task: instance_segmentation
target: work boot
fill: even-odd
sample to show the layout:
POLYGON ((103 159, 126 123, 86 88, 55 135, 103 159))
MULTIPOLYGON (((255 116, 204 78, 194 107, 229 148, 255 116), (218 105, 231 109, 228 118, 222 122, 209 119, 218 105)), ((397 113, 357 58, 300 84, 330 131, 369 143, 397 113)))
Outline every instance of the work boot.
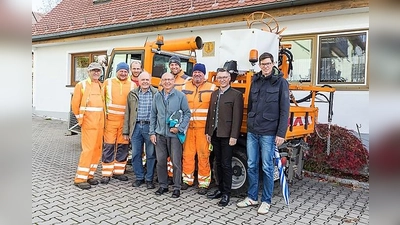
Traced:
POLYGON ((145 181, 143 180, 137 180, 131 185, 134 187, 138 187, 145 183, 145 181))
POLYGON ((154 189, 155 187, 154 183, 151 181, 146 181, 146 185, 147 189, 154 189))
POLYGON ((181 190, 186 190, 190 187, 193 185, 188 185, 187 183, 183 182, 182 181, 181 190))
POLYGON ((197 193, 200 195, 206 195, 207 193, 207 188, 201 187, 200 187, 197 193))
POLYGON ((91 185, 98 185, 99 183, 96 179, 92 178, 90 178, 87 180, 87 184, 88 183, 91 185))
POLYGON ((74 183, 74 185, 83 190, 86 190, 91 188, 91 185, 89 183, 85 182, 81 182, 79 183, 74 183))
POLYGON ((121 181, 128 181, 128 177, 125 175, 113 175, 113 178, 116 179, 120 180, 121 181))
POLYGON ((103 176, 100 181, 101 184, 108 184, 110 180, 110 177, 103 176))

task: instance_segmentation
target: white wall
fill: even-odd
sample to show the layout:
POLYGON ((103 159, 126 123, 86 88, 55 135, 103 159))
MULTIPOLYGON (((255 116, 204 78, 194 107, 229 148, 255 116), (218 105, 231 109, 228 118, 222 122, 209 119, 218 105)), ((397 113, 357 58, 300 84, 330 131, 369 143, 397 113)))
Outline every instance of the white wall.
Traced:
MULTIPOLYGON (((34 69, 34 92, 33 103, 37 114, 64 119, 68 119, 68 114, 70 107, 70 94, 74 88, 65 86, 70 83, 70 54, 79 52, 105 50, 115 47, 132 46, 143 46, 147 36, 149 41, 155 40, 157 33, 163 34, 165 40, 176 38, 195 36, 200 36, 204 42, 215 41, 215 57, 203 57, 201 50, 196 51, 198 62, 203 62, 206 66, 208 71, 213 71, 217 68, 222 66, 223 62, 219 62, 219 55, 218 48, 220 45, 221 30, 246 28, 245 23, 231 24, 224 27, 220 26, 200 27, 171 31, 164 31, 142 34, 130 35, 92 40, 88 40, 51 45, 32 46, 35 54, 34 69)), ((342 15, 335 15, 323 16, 319 14, 309 15, 308 18, 292 16, 294 17, 277 18, 281 27, 288 27, 282 35, 304 34, 309 33, 333 31, 342 31, 356 29, 365 29, 369 27, 369 13, 366 9, 360 11, 348 10, 341 12, 337 11, 333 13, 342 15)), ((333 123, 353 130, 357 130, 355 124, 361 124, 361 133, 369 133, 369 118, 368 113, 369 95, 369 91, 337 91, 335 95, 333 123)), ((326 122, 327 104, 319 104, 320 110, 319 122, 326 122)), ((249 54, 247 52, 239 54, 249 54)))

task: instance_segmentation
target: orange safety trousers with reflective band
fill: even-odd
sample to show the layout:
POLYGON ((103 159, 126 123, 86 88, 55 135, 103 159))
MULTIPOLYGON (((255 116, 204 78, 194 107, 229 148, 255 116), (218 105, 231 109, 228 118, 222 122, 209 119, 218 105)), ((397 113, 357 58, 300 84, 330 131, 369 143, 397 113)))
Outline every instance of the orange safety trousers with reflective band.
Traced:
POLYGON ((124 139, 122 133, 127 97, 128 93, 137 85, 129 79, 121 82, 117 77, 107 79, 104 83, 104 93, 106 104, 106 120, 104 136, 104 143, 102 165, 102 176, 108 176, 124 174, 129 141, 124 139))
POLYGON ((81 141, 82 149, 74 182, 77 183, 84 182, 88 179, 93 177, 100 159, 102 150, 102 144, 104 128, 104 109, 105 103, 102 95, 101 84, 97 82, 91 82, 90 77, 89 79, 79 82, 75 87, 71 103, 73 113, 75 114, 81 127, 81 141))
POLYGON ((209 158, 210 153, 205 135, 205 125, 212 92, 217 88, 213 83, 205 82, 198 87, 196 87, 192 82, 188 82, 182 86, 182 92, 186 94, 191 112, 189 127, 186 134, 186 140, 183 147, 183 152, 182 171, 183 181, 189 185, 193 185, 194 180, 195 160, 196 153, 198 160, 198 177, 199 187, 207 188, 209 186, 211 179, 211 172, 209 158))

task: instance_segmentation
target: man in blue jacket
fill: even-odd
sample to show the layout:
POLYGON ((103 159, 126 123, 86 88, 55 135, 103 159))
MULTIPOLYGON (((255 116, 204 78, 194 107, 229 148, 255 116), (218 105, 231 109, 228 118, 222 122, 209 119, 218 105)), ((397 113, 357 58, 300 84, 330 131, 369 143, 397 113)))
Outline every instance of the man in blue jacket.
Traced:
POLYGON ((259 64, 261 71, 253 76, 250 91, 248 103, 247 134, 248 175, 249 181, 248 197, 236 205, 241 208, 249 206, 258 205, 259 160, 261 155, 263 178, 263 186, 262 191, 261 204, 258 210, 259 215, 268 213, 271 203, 274 184, 274 161, 273 161, 275 146, 280 146, 284 141, 288 125, 288 121, 290 102, 289 95, 288 82, 283 77, 281 72, 274 65, 274 60, 272 54, 268 53, 262 53, 259 58, 259 64))
POLYGON ((173 192, 172 197, 177 199, 180 195, 180 193, 182 178, 182 145, 177 136, 180 133, 186 133, 191 115, 186 95, 174 88, 174 76, 168 72, 163 74, 161 78, 162 90, 155 94, 152 106, 150 118, 150 127, 149 132, 151 142, 155 145, 157 162, 157 174, 160 187, 155 193, 157 195, 161 195, 164 193, 168 192, 167 158, 169 155, 173 165, 173 192), (180 110, 182 111, 182 118, 177 126, 171 127, 167 122, 173 113, 180 110))

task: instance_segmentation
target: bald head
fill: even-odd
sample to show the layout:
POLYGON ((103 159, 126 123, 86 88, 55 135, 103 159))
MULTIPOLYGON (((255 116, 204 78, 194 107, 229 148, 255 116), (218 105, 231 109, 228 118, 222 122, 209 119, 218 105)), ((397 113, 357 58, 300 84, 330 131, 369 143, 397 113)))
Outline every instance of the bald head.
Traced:
POLYGON ((172 73, 168 72, 167 72, 163 74, 161 78, 161 85, 163 86, 164 92, 165 90, 168 94, 174 87, 174 80, 175 82, 174 75, 172 73))
POLYGON ((142 71, 144 72, 140 73, 139 78, 138 76, 139 85, 142 91, 147 91, 150 86, 151 82, 151 75, 146 71, 142 71))

